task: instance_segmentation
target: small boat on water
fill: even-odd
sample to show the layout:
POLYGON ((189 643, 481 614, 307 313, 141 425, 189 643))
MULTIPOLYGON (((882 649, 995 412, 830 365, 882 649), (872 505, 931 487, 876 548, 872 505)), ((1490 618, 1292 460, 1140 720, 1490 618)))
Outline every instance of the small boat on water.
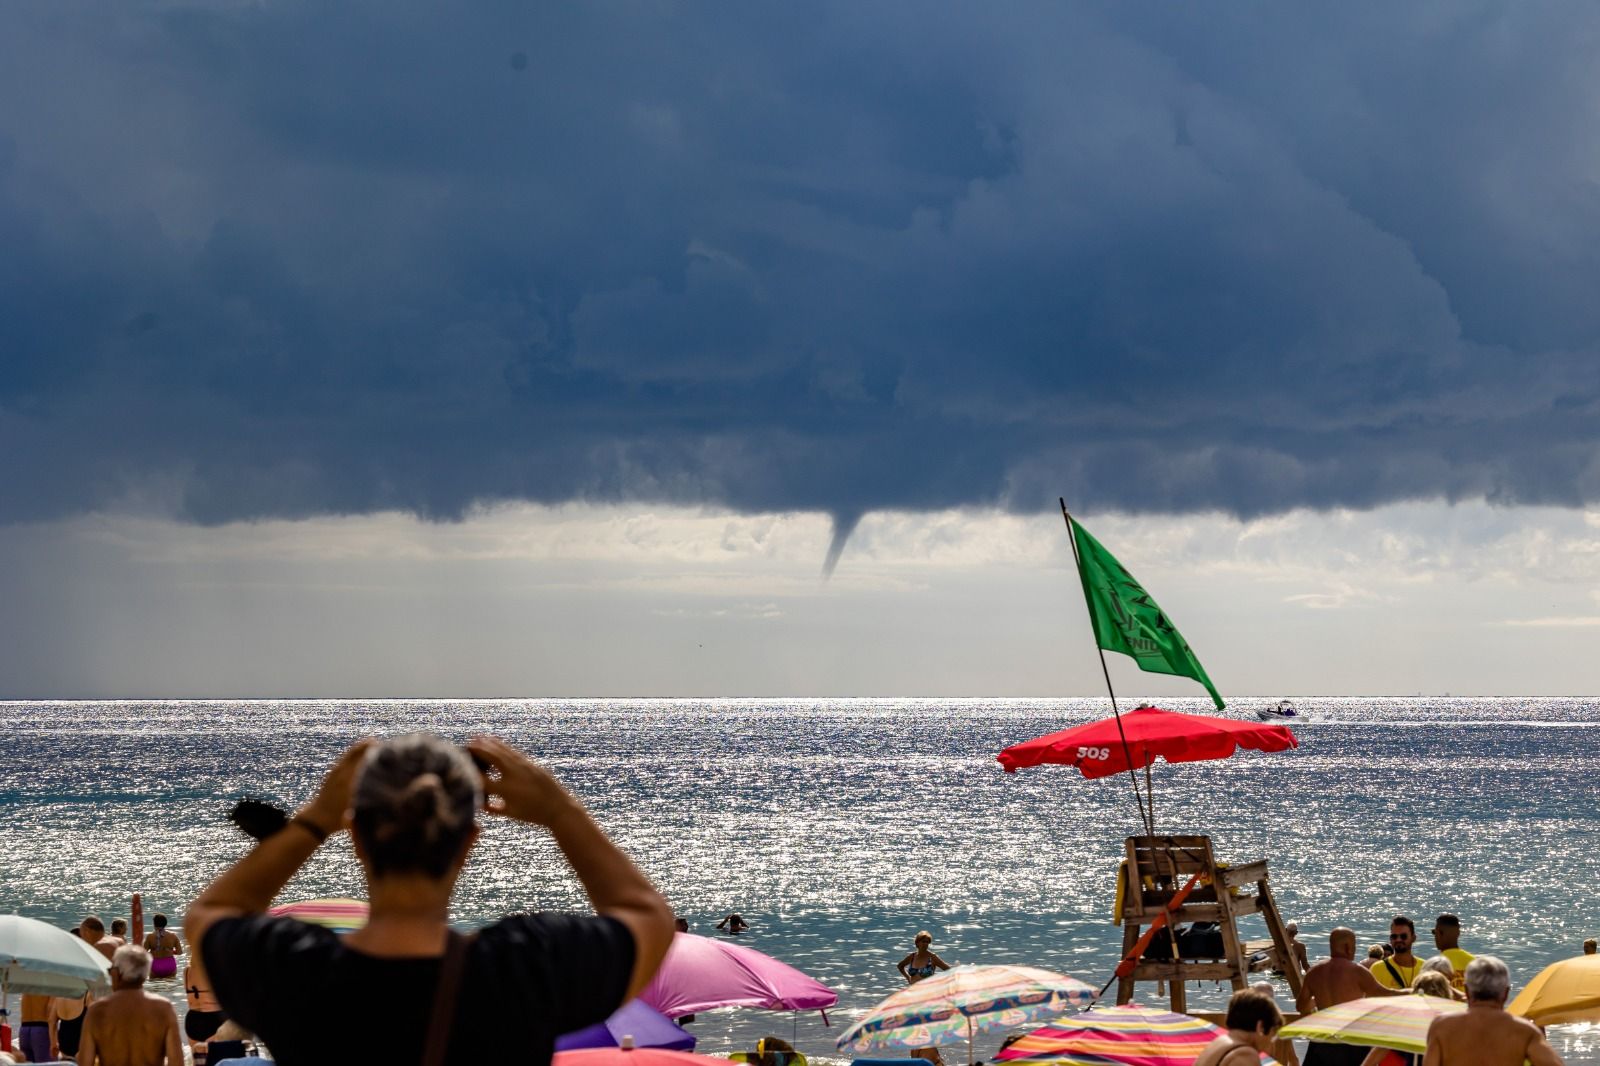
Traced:
POLYGON ((1273 706, 1258 708, 1254 711, 1258 719, 1265 721, 1303 721, 1304 717, 1295 707, 1291 700, 1283 699, 1273 706))

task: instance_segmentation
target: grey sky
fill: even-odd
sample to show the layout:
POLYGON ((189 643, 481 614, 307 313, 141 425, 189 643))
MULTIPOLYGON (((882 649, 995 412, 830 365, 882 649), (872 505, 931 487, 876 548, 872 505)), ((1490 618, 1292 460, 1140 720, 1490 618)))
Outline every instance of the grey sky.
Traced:
POLYGON ((888 526, 976 537, 1013 519, 1047 527, 1058 494, 1095 522, 1135 514, 1168 531, 1242 520, 1251 544, 1282 515, 1375 513, 1371 549, 1300 565, 1305 588, 1281 586, 1285 563, 1196 582, 1238 548, 1222 541, 1153 579, 1212 668, 1231 655, 1245 689, 1443 690, 1456 667, 1482 691, 1581 691, 1582 586, 1551 584, 1539 567, 1486 574, 1457 523, 1474 514, 1573 545, 1600 493, 1595 63, 1600 10, 1584 4, 1351 3, 1323 9, 1155 4, 437 5, 190 2, 96 6, 25 0, 0 7, 0 543, 2 662, 20 692, 349 693, 381 691, 1048 692, 1082 687, 1042 634, 1061 543, 1021 565, 871 543, 888 526), (392 557, 390 546, 474 538, 502 505, 539 535, 553 515, 695 515, 818 530, 793 559, 734 552, 711 601, 670 581, 676 556, 392 557), (1411 600, 1371 599, 1359 569, 1387 567, 1388 538, 1419 543, 1410 565, 1454 553, 1426 582, 1392 568, 1411 600), (833 586, 814 580, 830 535, 860 522, 833 586), (692 618, 730 651, 710 675, 687 650, 692 618), (328 558, 322 540, 370 519, 364 556, 328 558), (766 567, 807 592, 746 595, 766 567), (1267 664, 1248 649, 1297 632, 1313 644, 1284 648, 1267 664), (257 555, 263 528, 307 547, 257 555), (1524 651, 1489 674, 1489 647, 1524 651), (1224 595, 1239 612, 1207 617, 1224 595))

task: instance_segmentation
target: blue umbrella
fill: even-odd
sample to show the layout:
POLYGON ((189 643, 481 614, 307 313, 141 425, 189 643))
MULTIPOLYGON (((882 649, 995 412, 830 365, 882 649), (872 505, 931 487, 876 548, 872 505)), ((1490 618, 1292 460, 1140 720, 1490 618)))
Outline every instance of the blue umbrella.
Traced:
POLYGON ((624 1037, 632 1037, 633 1046, 688 1051, 694 1049, 696 1038, 653 1008, 636 999, 626 1003, 603 1022, 559 1036, 555 1043, 555 1051, 563 1051, 590 1048, 620 1047, 624 1037))

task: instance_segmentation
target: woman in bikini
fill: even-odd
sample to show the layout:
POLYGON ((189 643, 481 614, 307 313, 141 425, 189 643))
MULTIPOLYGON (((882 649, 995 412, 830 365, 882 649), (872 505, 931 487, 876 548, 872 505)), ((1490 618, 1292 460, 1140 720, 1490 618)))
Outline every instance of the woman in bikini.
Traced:
POLYGON ((144 938, 143 946, 151 954, 152 960, 150 974, 151 979, 171 978, 177 975, 177 955, 183 952, 182 944, 176 934, 167 929, 167 917, 162 914, 156 914, 153 919, 154 931, 144 938))
MULTIPOLYGON (((897 968, 909 985, 930 977, 937 971, 949 970, 950 966, 936 954, 931 951, 931 933, 921 930, 914 939, 914 950, 897 964, 897 968)), ((937 1048, 914 1049, 910 1053, 913 1058, 922 1059, 934 1066, 944 1066, 937 1048)))
POLYGON ((1284 1024, 1284 1018, 1272 997, 1261 992, 1247 989, 1235 993, 1229 1003, 1226 1018, 1227 1032, 1208 1044, 1195 1061, 1194 1066, 1259 1066, 1261 1055, 1270 1052, 1278 1031, 1284 1024))
POLYGON ((914 984, 921 980, 932 976, 936 971, 949 970, 950 966, 936 954, 931 951, 931 934, 923 930, 917 934, 914 940, 914 951, 906 956, 897 964, 897 968, 909 984, 914 984))
POLYGON ((214 994, 197 954, 191 956, 183 972, 183 981, 187 1003, 187 1011, 184 1018, 184 1031, 191 1041, 202 1044, 212 1038, 226 1019, 220 1003, 214 994))

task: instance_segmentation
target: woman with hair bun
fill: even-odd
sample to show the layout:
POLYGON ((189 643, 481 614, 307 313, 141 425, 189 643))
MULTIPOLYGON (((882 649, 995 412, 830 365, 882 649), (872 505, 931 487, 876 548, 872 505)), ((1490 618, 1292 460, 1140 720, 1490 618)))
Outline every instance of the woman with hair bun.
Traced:
POLYGON ((648 881, 549 772, 496 737, 474 738, 465 750, 436 736, 421 733, 355 744, 330 768, 316 797, 204 890, 186 914, 185 930, 227 1015, 261 1037, 282 1066, 328 1062, 431 1066, 508 1062, 548 1064, 556 1035, 598 1022, 642 989, 652 976, 673 937, 672 912, 648 881), (449 929, 450 895, 479 833, 478 811, 548 829, 590 899, 595 915, 541 913, 507 917, 466 938, 449 929), (327 837, 347 829, 367 879, 370 914, 366 927, 342 937, 323 928, 263 913, 273 898, 327 837))

